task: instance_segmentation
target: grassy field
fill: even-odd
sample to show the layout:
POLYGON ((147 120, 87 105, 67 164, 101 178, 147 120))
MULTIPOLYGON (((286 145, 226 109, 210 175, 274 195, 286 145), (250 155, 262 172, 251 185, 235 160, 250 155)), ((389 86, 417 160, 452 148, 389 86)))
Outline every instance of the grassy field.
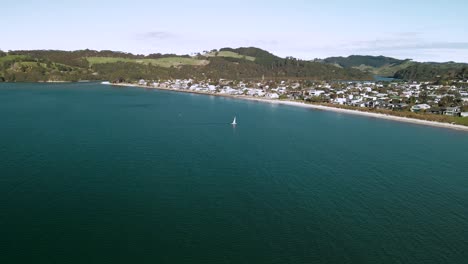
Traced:
POLYGON ((388 64, 377 68, 370 66, 362 65, 354 67, 352 67, 363 71, 371 72, 374 74, 382 76, 393 76, 396 72, 400 70, 408 67, 414 64, 414 62, 412 61, 407 61, 397 65, 392 64, 388 64))
POLYGON ((221 51, 216 54, 216 52, 213 52, 205 54, 205 56, 214 57, 216 56, 221 57, 227 57, 240 59, 244 59, 252 61, 255 61, 255 57, 247 56, 242 55, 231 51, 221 51))
MULTIPOLYGON (((23 66, 34 67, 38 66, 37 63, 38 62, 16 62, 20 65, 23 66)), ((40 64, 41 66, 45 66, 47 64, 41 63, 40 64)))
POLYGON ((95 64, 111 63, 122 62, 138 63, 147 65, 151 63, 153 66, 168 67, 174 66, 175 67, 185 65, 198 66, 205 65, 210 62, 206 60, 201 60, 194 58, 176 57, 172 57, 156 59, 130 59, 122 58, 100 57, 87 57, 88 62, 92 65, 95 64))
POLYGON ((0 57, 0 63, 7 62, 5 61, 10 61, 16 59, 24 59, 28 56, 20 55, 6 55, 8 56, 0 57))

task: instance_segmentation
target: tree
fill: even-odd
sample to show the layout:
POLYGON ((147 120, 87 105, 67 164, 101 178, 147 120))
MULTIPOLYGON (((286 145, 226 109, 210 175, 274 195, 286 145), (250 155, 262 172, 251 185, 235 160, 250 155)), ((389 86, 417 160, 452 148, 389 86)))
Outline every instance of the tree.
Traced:
POLYGON ((424 90, 420 92, 419 97, 420 98, 422 103, 426 103, 428 99, 428 95, 426 90, 424 90))
POLYGON ((412 105, 416 104, 416 97, 412 96, 406 100, 406 103, 412 105))
POLYGON ((446 96, 442 97, 438 104, 441 107, 448 107, 452 106, 452 105, 454 102, 454 98, 450 96, 446 96))

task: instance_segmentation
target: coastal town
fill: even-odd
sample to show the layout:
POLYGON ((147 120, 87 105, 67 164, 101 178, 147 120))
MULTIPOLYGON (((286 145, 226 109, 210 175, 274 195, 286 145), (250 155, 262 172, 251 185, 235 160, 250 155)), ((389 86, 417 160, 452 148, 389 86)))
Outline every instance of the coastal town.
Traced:
POLYGON ((244 97, 274 100, 282 100, 309 103, 323 104, 366 110, 388 110, 402 113, 407 112, 428 115, 439 115, 457 117, 468 117, 468 80, 446 82, 442 84, 429 82, 376 81, 352 81, 348 82, 342 81, 329 82, 321 81, 268 81, 263 80, 258 81, 238 81, 221 79, 216 81, 208 80, 198 81, 191 79, 178 79, 159 81, 140 80, 136 83, 119 83, 126 85, 136 85, 142 87, 226 96, 244 97))

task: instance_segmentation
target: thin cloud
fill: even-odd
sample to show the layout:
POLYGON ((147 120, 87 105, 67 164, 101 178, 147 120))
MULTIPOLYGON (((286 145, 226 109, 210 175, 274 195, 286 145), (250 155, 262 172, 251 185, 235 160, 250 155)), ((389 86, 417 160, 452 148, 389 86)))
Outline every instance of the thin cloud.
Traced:
POLYGON ((376 41, 372 42, 367 42, 367 44, 359 47, 354 46, 353 48, 360 51, 380 51, 385 52, 385 51, 408 50, 468 50, 468 42, 431 42, 427 41, 416 43, 403 43, 395 41, 391 41, 379 42, 376 41))
POLYGON ((165 40, 174 38, 178 37, 176 35, 170 32, 164 31, 151 31, 149 32, 143 33, 138 35, 138 38, 146 40, 165 40))
POLYGON ((394 33, 395 36, 398 36, 404 38, 415 38, 413 37, 423 34, 420 32, 413 31, 411 32, 402 32, 394 33))
POLYGON ((396 34, 392 37, 364 41, 360 41, 354 42, 349 44, 346 48, 354 49, 362 51, 381 51, 412 50, 468 50, 468 42, 437 41, 430 41, 421 37, 419 32, 406 32, 396 34))
POLYGON ((432 50, 439 49, 460 50, 468 50, 468 42, 425 42, 427 43, 422 43, 411 45, 400 45, 393 47, 387 47, 387 49, 402 50, 402 49, 407 50, 432 50))

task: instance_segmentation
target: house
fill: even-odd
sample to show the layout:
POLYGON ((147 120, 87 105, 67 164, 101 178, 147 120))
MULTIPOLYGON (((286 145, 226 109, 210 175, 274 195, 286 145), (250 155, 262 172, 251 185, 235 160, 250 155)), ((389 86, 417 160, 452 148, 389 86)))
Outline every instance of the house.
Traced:
POLYGON ((431 108, 426 110, 427 113, 435 114, 439 114, 440 115, 444 113, 445 111, 445 109, 438 107, 433 107, 431 108))
MULTIPOLYGON (((286 88, 285 87, 281 87, 275 90, 280 94, 285 94, 286 92, 286 88)), ((274 90, 276 89, 271 89, 274 90)))
POLYGON ((445 115, 454 116, 459 116, 461 115, 461 111, 460 107, 447 107, 446 112, 445 110, 445 115))
POLYGON ((264 97, 266 93, 262 90, 258 89, 260 90, 257 90, 256 95, 260 97, 264 97))
POLYGON ((408 107, 408 104, 404 103, 397 103, 399 104, 394 104, 393 108, 396 109, 400 109, 400 110, 405 108, 408 107))
POLYGON ((297 89, 300 88, 300 84, 299 83, 295 83, 291 85, 292 90, 293 89, 297 89))
POLYGON ((301 99, 302 99, 302 91, 293 91, 289 93, 289 98, 296 100, 301 99))
POLYGON ((366 107, 366 103, 363 101, 355 101, 354 103, 353 101, 351 105, 353 106, 362 107, 366 107))
POLYGON ((373 108, 379 105, 379 102, 375 100, 371 101, 367 101, 365 104, 365 106, 369 108, 373 108))
POLYGON ((417 104, 419 105, 415 105, 411 107, 411 112, 418 112, 426 110, 431 108, 431 106, 427 104, 417 104))
POLYGON ((208 85, 208 90, 211 92, 215 92, 216 90, 216 86, 212 85, 208 85))
POLYGON ((345 98, 336 98, 334 101, 334 103, 342 105, 346 103, 347 101, 347 99, 345 98))
POLYGON ((309 93, 314 96, 318 97, 326 92, 322 90, 311 90, 309 93))
POLYGON ((276 93, 271 93, 268 95, 270 99, 279 99, 279 95, 276 93))
POLYGON ((241 92, 236 89, 234 89, 229 86, 226 86, 221 89, 220 94, 227 94, 234 95, 242 93, 243 92, 241 92))

